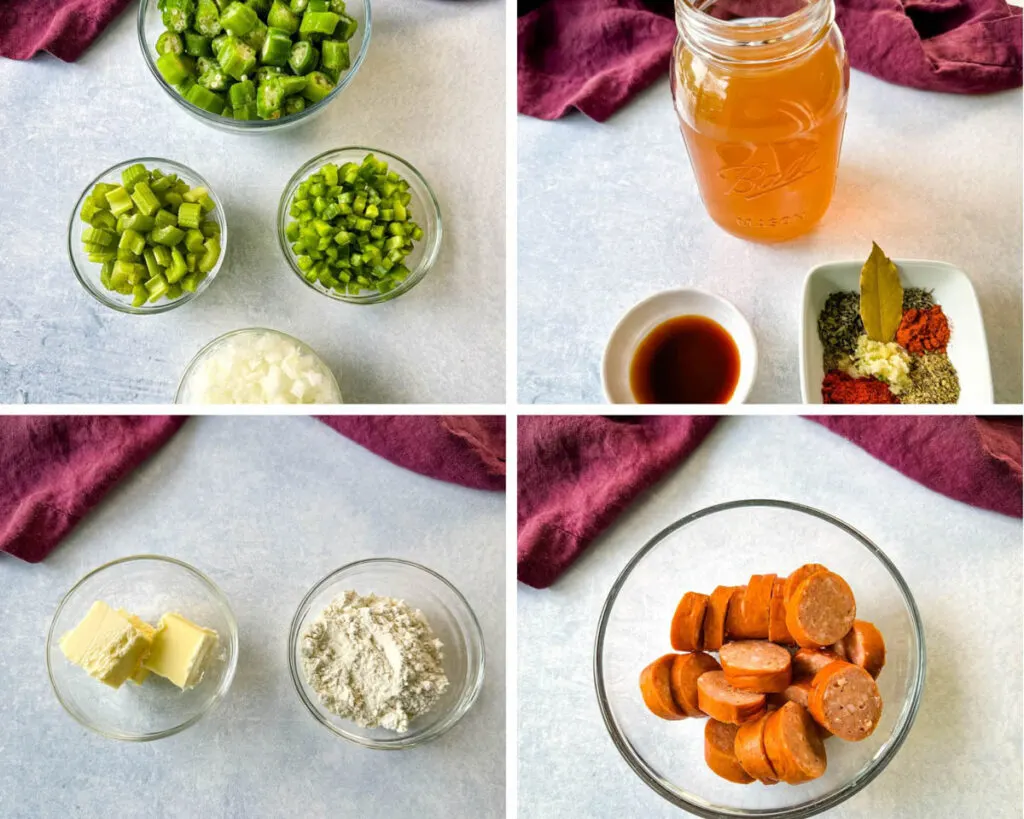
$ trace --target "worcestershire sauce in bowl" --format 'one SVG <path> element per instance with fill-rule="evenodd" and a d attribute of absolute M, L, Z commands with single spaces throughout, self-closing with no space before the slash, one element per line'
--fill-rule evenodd
<path fill-rule="evenodd" d="M 658 325 L 642 340 L 633 356 L 630 368 L 630 387 L 637 403 L 674 404 L 726 403 L 730 400 L 738 383 L 740 371 L 740 356 L 738 346 L 730 334 L 717 322 L 700 315 L 685 315 L 670 319 Z"/>

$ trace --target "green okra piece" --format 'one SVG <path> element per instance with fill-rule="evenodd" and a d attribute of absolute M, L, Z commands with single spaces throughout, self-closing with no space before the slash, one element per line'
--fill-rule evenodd
<path fill-rule="evenodd" d="M 346 11 L 346 5 L 345 0 L 329 0 L 328 4 L 329 10 L 339 15 L 344 15 Z"/>
<path fill-rule="evenodd" d="M 266 18 L 272 5 L 271 0 L 245 0 L 246 4 L 251 8 L 262 18 Z"/>
<path fill-rule="evenodd" d="M 288 97 L 299 94 L 304 90 L 308 80 L 307 76 L 297 76 L 283 75 L 271 80 L 271 82 L 278 83 L 281 87 L 285 96 Z"/>
<path fill-rule="evenodd" d="M 257 90 L 257 114 L 262 119 L 271 118 L 274 113 L 280 111 L 286 96 L 280 81 L 283 77 L 274 77 L 260 84 Z"/>
<path fill-rule="evenodd" d="M 309 12 L 320 13 L 329 11 L 329 3 L 325 0 L 309 0 L 306 11 Z"/>
<path fill-rule="evenodd" d="M 220 114 L 224 107 L 224 100 L 217 93 L 206 88 L 201 85 L 196 84 L 190 88 L 186 96 L 187 100 L 198 107 L 211 113 Z"/>
<path fill-rule="evenodd" d="M 290 34 L 282 29 L 270 28 L 262 49 L 260 60 L 265 65 L 285 66 L 290 58 L 292 50 L 292 40 Z"/>
<path fill-rule="evenodd" d="M 316 68 L 319 58 L 318 50 L 311 43 L 304 41 L 296 42 L 292 47 L 288 63 L 296 75 L 303 75 L 311 72 Z"/>
<path fill-rule="evenodd" d="M 253 48 L 236 37 L 232 36 L 222 45 L 217 55 L 218 61 L 222 70 L 237 81 L 256 67 L 256 52 Z"/>
<path fill-rule="evenodd" d="M 170 248 L 175 246 L 185 238 L 185 232 L 179 228 L 171 225 L 164 226 L 155 228 L 149 235 L 150 241 Z"/>
<path fill-rule="evenodd" d="M 309 0 L 290 0 L 289 7 L 292 12 L 297 14 L 301 14 L 305 12 L 308 6 Z"/>
<path fill-rule="evenodd" d="M 321 45 L 321 64 L 322 68 L 332 70 L 338 72 L 346 70 L 350 67 L 349 46 L 347 42 L 343 42 L 339 40 L 332 40 L 328 39 L 323 41 Z"/>
<path fill-rule="evenodd" d="M 303 14 L 299 31 L 303 34 L 316 34 L 329 35 L 333 34 L 340 20 L 340 15 L 334 13 L 329 11 L 317 12 L 308 10 Z"/>
<path fill-rule="evenodd" d="M 187 57 L 180 54 L 168 52 L 157 59 L 156 66 L 163 78 L 171 85 L 177 86 L 190 76 L 194 67 Z"/>
<path fill-rule="evenodd" d="M 314 71 L 307 76 L 307 82 L 305 87 L 302 92 L 303 96 L 310 102 L 315 104 L 327 97 L 336 86 L 332 80 L 320 71 Z"/>
<path fill-rule="evenodd" d="M 351 17 L 343 14 L 338 26 L 333 35 L 334 38 L 344 41 L 348 41 L 354 36 L 358 29 L 358 21 Z"/>
<path fill-rule="evenodd" d="M 212 91 L 222 91 L 227 90 L 232 81 L 223 70 L 218 67 L 215 67 L 208 70 L 199 76 L 196 81 L 201 86 Z"/>
<path fill-rule="evenodd" d="M 184 32 L 184 49 L 186 54 L 196 57 L 207 57 L 212 54 L 211 45 L 211 38 L 190 31 Z"/>
<path fill-rule="evenodd" d="M 211 39 L 211 50 L 215 58 L 219 54 L 219 50 L 228 39 L 230 35 L 223 33 Z"/>
<path fill-rule="evenodd" d="M 184 49 L 184 45 L 182 37 L 178 33 L 171 31 L 164 31 L 158 38 L 156 44 L 156 52 L 161 56 L 168 53 L 179 54 L 183 53 Z"/>
<path fill-rule="evenodd" d="M 239 37 L 251 31 L 259 20 L 257 13 L 247 5 L 236 1 L 229 4 L 222 12 L 220 16 L 220 23 L 223 29 L 232 35 Z"/>
<path fill-rule="evenodd" d="M 147 216 L 151 216 L 157 212 L 160 208 L 160 202 L 157 196 L 150 188 L 148 183 L 139 181 L 136 185 L 133 192 L 130 197 L 141 213 Z"/>
<path fill-rule="evenodd" d="M 209 38 L 213 38 L 220 34 L 222 27 L 220 21 L 220 11 L 216 4 L 213 0 L 198 0 L 194 21 L 195 30 L 200 34 Z"/>
<path fill-rule="evenodd" d="M 268 26 L 282 30 L 286 32 L 290 35 L 298 32 L 300 24 L 300 19 L 299 15 L 292 11 L 287 4 L 278 0 L 274 0 L 266 19 Z"/>
<path fill-rule="evenodd" d="M 238 107 L 233 107 L 233 118 L 236 120 L 255 120 L 260 118 L 258 115 L 258 108 L 256 102 L 250 102 Z"/>
<path fill-rule="evenodd" d="M 161 7 L 162 13 L 162 20 L 165 26 L 173 32 L 180 33 L 185 31 L 191 26 L 195 10 L 194 0 L 164 0 Z"/>
<path fill-rule="evenodd" d="M 269 29 L 263 21 L 258 21 L 256 26 L 249 32 L 241 37 L 240 39 L 252 48 L 259 55 L 267 36 Z"/>
<path fill-rule="evenodd" d="M 256 88 L 254 83 L 250 80 L 245 80 L 232 84 L 228 90 L 228 97 L 230 105 L 234 108 L 238 108 L 251 102 L 255 102 L 256 96 Z"/>
<path fill-rule="evenodd" d="M 283 110 L 285 115 L 291 115 L 299 113 L 305 110 L 306 106 L 306 100 L 300 96 L 296 95 L 287 98 L 284 105 Z"/>

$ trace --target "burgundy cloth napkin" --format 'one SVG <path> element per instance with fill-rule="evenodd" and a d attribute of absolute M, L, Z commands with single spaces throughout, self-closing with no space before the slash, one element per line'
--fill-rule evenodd
<path fill-rule="evenodd" d="M 549 587 L 639 494 L 681 464 L 714 426 L 715 418 L 647 417 L 626 422 L 592 417 L 523 417 L 519 422 L 518 580 L 536 588 Z M 938 492 L 971 505 L 1018 517 L 1022 516 L 1022 419 L 978 419 L 967 417 L 884 416 L 815 417 L 815 420 L 909 477 Z"/>
<path fill-rule="evenodd" d="M 47 51 L 64 62 L 74 62 L 129 4 L 131 0 L 0 0 L 0 56 L 18 60 L 27 60 L 40 51 Z"/>
<path fill-rule="evenodd" d="M 167 442 L 186 420 L 182 417 L 78 416 L 7 416 L 0 419 L 0 549 L 28 562 L 40 562 L 116 484 Z"/>
<path fill-rule="evenodd" d="M 518 7 L 518 108 L 521 113 L 544 119 L 557 119 L 573 108 L 602 123 L 640 91 L 659 79 L 668 80 L 669 59 L 676 34 L 672 4 L 663 0 L 527 0 Z M 986 93 L 1022 85 L 1022 10 L 1001 0 L 836 0 L 836 21 L 845 38 L 852 66 L 889 82 L 927 90 L 961 93 Z"/>

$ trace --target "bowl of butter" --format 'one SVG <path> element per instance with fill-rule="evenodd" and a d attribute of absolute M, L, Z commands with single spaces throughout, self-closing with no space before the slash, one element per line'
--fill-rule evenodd
<path fill-rule="evenodd" d="M 238 648 L 237 622 L 225 595 L 204 573 L 180 561 L 164 556 L 142 555 L 111 561 L 86 575 L 64 596 L 54 616 L 47 639 L 46 655 L 49 678 L 59 703 L 82 725 L 107 737 L 125 741 L 151 741 L 176 734 L 200 721 L 229 690 L 236 669 Z"/>

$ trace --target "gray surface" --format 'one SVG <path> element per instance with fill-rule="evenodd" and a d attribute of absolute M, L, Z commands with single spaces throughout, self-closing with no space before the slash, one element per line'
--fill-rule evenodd
<path fill-rule="evenodd" d="M 34 566 L 0 555 L 0 689 L 0 815 L 7 819 L 42 819 L 59 816 L 189 817 L 368 816 L 478 817 L 503 815 L 505 800 L 505 659 L 504 496 L 460 488 L 407 472 L 373 455 L 310 418 L 207 418 L 190 420 L 169 445 L 111 494 L 45 562 Z M 287 667 L 287 636 L 291 618 L 306 590 L 329 571 L 353 560 L 373 556 L 405 557 L 436 569 L 462 591 L 480 619 L 486 646 L 488 672 L 479 700 L 459 724 L 437 741 L 413 750 L 389 753 L 361 749 L 332 734 L 313 719 L 296 695 Z M 176 736 L 143 745 L 121 743 L 91 734 L 64 713 L 49 687 L 44 660 L 45 635 L 61 595 L 84 573 L 108 560 L 141 552 L 166 553 L 206 571 L 231 600 L 240 628 L 239 670 L 225 701 L 196 726 Z"/>
<path fill-rule="evenodd" d="M 524 819 L 571 816 L 604 817 L 632 816 L 679 818 L 682 814 L 644 785 L 618 754 L 600 719 L 591 673 L 593 641 L 600 610 L 609 588 L 630 557 L 656 532 L 684 515 L 714 503 L 748 497 L 776 497 L 800 502 L 836 515 L 875 541 L 896 565 L 911 589 L 926 627 L 927 677 L 921 708 L 907 741 L 887 768 L 870 786 L 827 815 L 836 819 L 956 819 L 978 813 L 979 783 L 983 783 L 985 818 L 1014 819 L 1022 812 L 1022 610 L 1021 521 L 956 503 L 921 487 L 818 425 L 796 417 L 726 418 L 685 465 L 631 508 L 551 590 L 539 591 L 520 585 L 518 594 L 519 812 Z M 751 568 L 724 565 L 724 578 Z"/>
<path fill-rule="evenodd" d="M 466 3 L 381 1 L 373 5 L 373 32 L 366 60 L 352 84 L 315 121 L 279 135 L 247 137 L 221 133 L 189 117 L 155 84 L 138 49 L 134 3 L 77 64 L 65 65 L 45 55 L 26 63 L 0 61 L 0 108 L 25 113 L 0 120 L 0 219 L 5 237 L 0 269 L 0 403 L 170 403 L 184 367 L 201 346 L 223 332 L 245 326 L 267 326 L 293 334 L 317 350 L 339 376 L 346 402 L 395 403 L 500 403 L 504 401 L 505 235 L 504 4 L 491 0 Z M 276 242 L 276 211 L 286 183 L 300 165 L 320 152 L 345 145 L 380 146 L 412 162 L 432 185 L 441 204 L 446 233 L 437 265 L 413 291 L 385 305 L 359 306 L 333 302 L 302 285 L 287 265 Z M 206 177 L 224 201 L 230 229 L 228 256 L 216 280 L 197 301 L 160 316 L 123 316 L 94 301 L 76 281 L 65 252 L 67 219 L 82 188 L 106 167 L 138 155 L 177 159 Z"/>
<path fill-rule="evenodd" d="M 806 237 L 775 246 L 745 242 L 724 232 L 711 221 L 700 202 L 672 106 L 667 77 L 602 125 L 575 114 L 554 123 L 519 117 L 518 270 L 519 400 L 524 403 L 601 403 L 600 358 L 614 325 L 633 304 L 661 289 L 698 286 L 730 299 L 751 323 L 760 348 L 758 379 L 748 400 L 753 403 L 799 403 L 798 345 L 803 277 L 811 267 L 829 261 L 866 258 L 874 239 L 892 256 L 947 261 L 966 271 L 977 289 L 988 335 L 996 403 L 1021 403 L 1022 374 L 1021 229 L 1022 214 L 1021 94 L 1018 90 L 979 98 L 927 93 L 890 85 L 853 71 L 847 123 L 835 197 L 819 229 Z"/>

